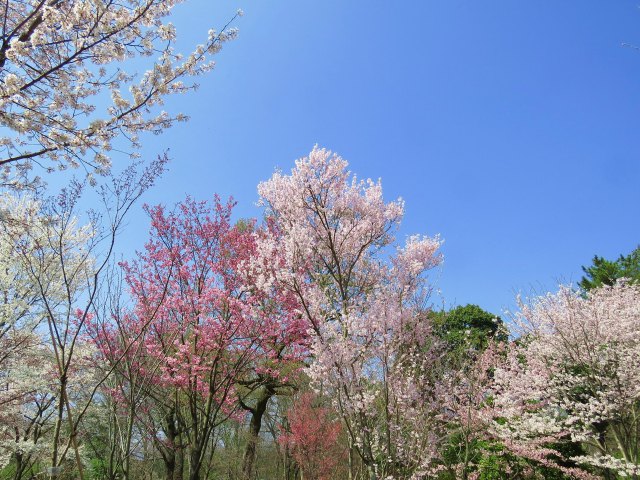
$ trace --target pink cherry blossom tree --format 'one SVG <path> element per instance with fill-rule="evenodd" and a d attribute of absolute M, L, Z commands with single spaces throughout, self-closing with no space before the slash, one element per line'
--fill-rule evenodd
<path fill-rule="evenodd" d="M 216 198 L 212 210 L 205 204 L 188 199 L 168 214 L 162 206 L 148 209 L 152 222 L 151 237 L 137 261 L 126 265 L 127 279 L 139 311 L 144 318 L 148 309 L 156 310 L 150 335 L 145 338 L 145 355 L 160 363 L 154 381 L 157 386 L 155 397 L 164 399 L 158 406 L 164 422 L 161 443 L 171 440 L 172 428 L 177 422 L 184 426 L 184 442 L 188 444 L 190 459 L 189 479 L 197 479 L 206 460 L 206 450 L 215 427 L 236 414 L 236 381 L 251 361 L 255 336 L 248 321 L 248 307 L 243 301 L 244 289 L 234 267 L 244 254 L 243 243 L 248 239 L 230 225 L 232 203 L 223 204 Z"/>
<path fill-rule="evenodd" d="M 250 223 L 231 224 L 232 201 L 223 204 L 216 196 L 212 204 L 187 199 L 171 213 L 159 206 L 148 209 L 152 223 L 150 239 L 136 261 L 124 265 L 127 279 L 135 302 L 135 317 L 147 327 L 142 346 L 144 361 L 138 363 L 153 383 L 148 387 L 146 420 L 160 452 L 170 461 L 178 449 L 189 449 L 189 480 L 197 480 L 207 464 L 216 428 L 229 419 L 241 420 L 246 409 L 251 415 L 249 443 L 245 456 L 244 470 L 251 472 L 262 417 L 269 399 L 290 382 L 307 354 L 306 325 L 301 318 L 296 298 L 289 292 L 278 288 L 269 278 L 270 262 L 263 263 L 259 278 L 254 274 L 252 258 L 258 237 L 265 236 Z"/>
<path fill-rule="evenodd" d="M 101 297 L 96 302 L 95 313 L 86 324 L 86 337 L 97 351 L 93 367 L 108 377 L 100 390 L 100 400 L 96 401 L 97 421 L 108 427 L 106 442 L 108 452 L 96 452 L 98 457 L 103 459 L 105 473 L 108 479 L 120 478 L 127 479 L 131 478 L 132 461 L 135 455 L 149 438 L 149 426 L 152 422 L 139 420 L 149 414 L 149 405 L 157 391 L 155 387 L 157 373 L 164 362 L 158 358 L 153 358 L 146 354 L 145 346 L 147 338 L 151 335 L 151 326 L 155 316 L 155 312 L 140 305 L 138 310 L 130 311 L 124 299 L 125 291 L 121 275 L 114 274 L 108 287 Z"/>
<path fill-rule="evenodd" d="M 278 441 L 288 449 L 303 473 L 303 477 L 309 480 L 329 480 L 339 465 L 345 461 L 345 452 L 340 445 L 339 438 L 342 432 L 342 424 L 333 417 L 330 409 L 319 404 L 316 396 L 310 392 L 304 392 L 295 399 L 293 404 L 287 413 L 288 430 L 279 437 Z"/>

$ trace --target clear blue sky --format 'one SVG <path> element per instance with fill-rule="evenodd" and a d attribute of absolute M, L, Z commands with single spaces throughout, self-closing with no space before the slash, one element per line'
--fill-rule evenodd
<path fill-rule="evenodd" d="M 203 41 L 210 26 L 221 27 L 240 6 L 246 13 L 237 23 L 241 35 L 218 55 L 216 71 L 201 80 L 198 92 L 168 102 L 167 109 L 191 115 L 190 123 L 178 125 L 161 136 L 148 137 L 143 152 L 150 157 L 169 147 L 172 160 L 169 172 L 145 199 L 148 203 L 175 203 L 188 194 L 203 200 L 215 192 L 238 199 L 238 217 L 258 217 L 256 184 L 270 176 L 276 166 L 288 170 L 317 143 L 341 154 L 360 177 L 382 178 L 386 198 L 404 197 L 407 211 L 400 238 L 412 233 L 440 234 L 444 240 L 445 263 L 433 276 L 447 304 L 475 303 L 497 314 L 513 305 L 514 292 L 554 288 L 558 280 L 577 280 L 594 254 L 611 257 L 630 252 L 640 241 L 640 51 L 621 46 L 625 43 L 640 45 L 640 11 L 636 1 L 504 1 L 452 0 L 400 2 L 366 1 L 232 1 L 191 0 L 176 9 L 174 19 L 183 46 Z M 148 223 L 142 213 L 134 214 L 122 245 L 132 249 L 143 245 Z"/>

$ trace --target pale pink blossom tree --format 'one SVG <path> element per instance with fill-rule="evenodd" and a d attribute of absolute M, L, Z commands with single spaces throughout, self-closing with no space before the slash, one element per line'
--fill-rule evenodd
<path fill-rule="evenodd" d="M 440 262 L 438 238 L 410 237 L 404 247 L 391 251 L 394 245 L 393 233 L 398 228 L 403 212 L 402 200 L 387 203 L 383 200 L 381 182 L 357 180 L 347 169 L 347 162 L 327 150 L 314 148 L 308 157 L 299 160 L 289 176 L 278 172 L 269 180 L 260 184 L 258 190 L 268 218 L 277 226 L 280 236 L 261 240 L 259 249 L 266 257 L 276 250 L 281 250 L 284 262 L 276 272 L 276 279 L 297 295 L 312 335 L 312 351 L 314 358 L 309 372 L 317 387 L 329 392 L 344 421 L 351 442 L 367 467 L 372 478 L 399 475 L 409 476 L 430 461 L 436 439 L 431 437 L 427 425 L 432 414 L 431 387 L 427 378 L 418 372 L 427 372 L 433 359 L 430 348 L 430 328 L 423 311 L 429 290 L 422 274 Z"/>

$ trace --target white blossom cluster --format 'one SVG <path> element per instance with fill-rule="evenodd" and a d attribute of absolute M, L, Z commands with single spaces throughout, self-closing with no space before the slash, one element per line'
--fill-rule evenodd
<path fill-rule="evenodd" d="M 0 184 L 22 186 L 35 164 L 49 171 L 83 165 L 89 174 L 108 172 L 111 164 L 110 153 L 114 148 L 124 148 L 113 144 L 117 137 L 127 139 L 132 156 L 139 145 L 139 134 L 146 131 L 157 133 L 186 117 L 181 114 L 171 115 L 161 109 L 166 95 L 186 92 L 196 85 L 184 83 L 185 78 L 201 75 L 214 67 L 211 57 L 219 51 L 223 43 L 236 37 L 237 29 L 225 27 L 221 32 L 210 31 L 205 41 L 186 56 L 175 51 L 176 28 L 165 19 L 180 0 L 125 0 L 118 2 L 103 0 L 90 1 L 10 0 L 2 11 L 2 39 L 0 50 Z M 127 61 L 134 60 L 137 69 L 146 63 L 148 68 L 141 76 L 127 71 Z"/>
<path fill-rule="evenodd" d="M 578 464 L 606 468 L 626 477 L 637 473 L 640 466 L 640 452 L 637 441 L 638 421 L 640 413 L 640 287 L 623 280 L 612 286 L 605 286 L 583 294 L 565 286 L 556 294 L 549 294 L 522 305 L 516 320 L 522 334 L 518 345 L 514 345 L 507 357 L 495 370 L 494 379 L 495 398 L 491 414 L 507 422 L 493 424 L 495 433 L 522 454 L 544 462 L 552 456 L 562 456 L 548 447 L 550 443 L 570 440 L 582 443 L 587 453 L 570 459 Z"/>

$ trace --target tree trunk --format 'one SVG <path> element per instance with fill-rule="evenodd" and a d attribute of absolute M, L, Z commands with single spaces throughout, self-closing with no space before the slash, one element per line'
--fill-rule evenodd
<path fill-rule="evenodd" d="M 163 456 L 163 460 L 165 468 L 165 480 L 174 480 L 176 462 L 175 461 L 175 451 L 167 451 L 165 456 Z"/>
<path fill-rule="evenodd" d="M 242 480 L 250 480 L 252 474 L 256 456 L 258 440 L 262 422 L 262 418 L 267 406 L 269 400 L 274 394 L 272 389 L 266 387 L 261 389 L 261 393 L 257 400 L 255 408 L 247 408 L 251 413 L 251 418 L 249 426 L 249 435 L 246 446 L 243 460 L 242 475 Z"/>
<path fill-rule="evenodd" d="M 173 480 L 182 480 L 184 473 L 184 465 L 185 453 L 181 443 L 175 454 L 175 469 L 174 473 Z"/>
<path fill-rule="evenodd" d="M 183 455 L 181 447 L 177 445 L 179 441 L 179 432 L 173 408 L 165 415 L 165 423 L 163 429 L 169 444 L 168 446 L 159 445 L 159 449 L 162 455 L 165 468 L 165 480 L 182 480 L 182 466 L 179 455 Z"/>
<path fill-rule="evenodd" d="M 24 472 L 25 468 L 27 462 L 24 459 L 22 454 L 17 452 L 13 454 L 16 462 L 16 466 L 14 474 L 14 480 L 21 480 L 22 476 Z"/>
<path fill-rule="evenodd" d="M 190 457 L 189 480 L 200 480 L 200 473 L 202 462 L 202 449 L 198 445 L 194 445 L 191 450 Z"/>

